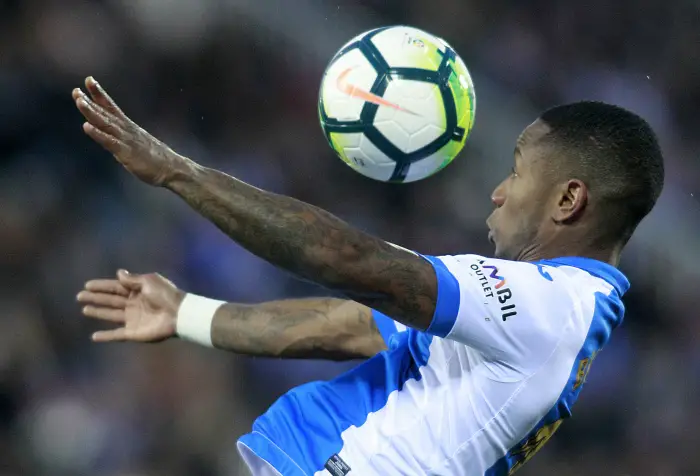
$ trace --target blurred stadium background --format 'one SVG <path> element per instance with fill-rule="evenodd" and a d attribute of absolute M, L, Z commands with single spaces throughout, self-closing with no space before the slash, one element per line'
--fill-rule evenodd
<path fill-rule="evenodd" d="M 81 121 L 69 95 L 87 74 L 96 76 L 137 122 L 183 153 L 260 186 L 315 203 L 391 241 L 432 254 L 490 253 L 483 221 L 490 209 L 489 192 L 508 171 L 515 137 L 546 106 L 577 99 L 601 99 L 625 106 L 645 116 L 658 131 L 667 157 L 667 185 L 659 206 L 631 242 L 622 266 L 633 282 L 625 324 L 597 360 L 573 417 L 519 475 L 688 476 L 700 474 L 700 346 L 696 343 L 700 332 L 700 188 L 700 8 L 698 2 L 646 0 L 603 1 L 417 0 L 3 0 L 0 4 L 0 452 L 0 475 L 117 476 L 243 475 L 234 441 L 277 396 L 295 384 L 336 374 L 347 365 L 240 358 L 176 341 L 154 346 L 90 344 L 89 335 L 98 326 L 81 318 L 74 297 L 86 279 L 111 275 L 118 266 L 137 272 L 160 271 L 186 289 L 220 298 L 248 302 L 325 292 L 295 280 L 243 251 L 170 194 L 138 184 L 81 133 Z M 413 186 L 392 186 L 365 179 L 336 159 L 321 135 L 315 107 L 318 83 L 326 62 L 345 41 L 368 28 L 399 23 L 414 25 L 443 37 L 457 49 L 473 72 L 478 98 L 476 127 L 465 151 L 445 172 Z"/>

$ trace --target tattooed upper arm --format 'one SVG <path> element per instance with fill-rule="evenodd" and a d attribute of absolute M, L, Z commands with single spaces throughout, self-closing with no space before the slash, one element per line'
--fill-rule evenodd
<path fill-rule="evenodd" d="M 367 276 L 368 293 L 348 294 L 352 297 L 406 325 L 423 331 L 430 326 L 435 310 L 437 299 L 437 278 L 433 267 L 427 260 L 412 252 L 388 243 L 378 240 L 374 250 L 364 254 L 362 268 L 373 270 Z"/>
<path fill-rule="evenodd" d="M 370 357 L 385 349 L 384 342 L 378 330 L 370 308 L 352 301 L 329 298 L 274 301 L 255 305 L 246 305 L 230 303 L 221 307 L 215 316 L 212 328 L 212 341 L 216 347 L 248 355 L 293 358 L 320 358 L 336 360 L 344 360 Z"/>

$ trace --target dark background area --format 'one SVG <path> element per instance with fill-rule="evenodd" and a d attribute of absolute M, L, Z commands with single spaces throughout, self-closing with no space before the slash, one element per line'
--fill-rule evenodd
<path fill-rule="evenodd" d="M 218 298 L 248 302 L 325 292 L 293 279 L 240 249 L 175 197 L 137 182 L 81 133 L 82 121 L 69 96 L 88 74 L 96 76 L 131 117 L 181 153 L 257 185 L 319 205 L 388 240 L 429 254 L 490 253 L 484 221 L 490 210 L 489 192 L 509 172 L 516 135 L 546 107 L 577 99 L 599 99 L 625 106 L 646 117 L 658 131 L 667 159 L 667 185 L 659 205 L 630 243 L 621 266 L 632 282 L 625 323 L 596 361 L 573 417 L 518 475 L 683 476 L 700 475 L 699 338 L 700 178 L 700 8 L 697 2 L 648 0 L 531 2 L 468 0 L 261 1 L 188 0 L 5 0 L 0 6 L 0 475 L 70 475 L 159 476 L 243 474 L 234 441 L 275 398 L 292 386 L 312 379 L 331 377 L 347 365 L 243 358 L 176 341 L 155 345 L 94 345 L 88 335 L 99 326 L 80 317 L 74 296 L 88 278 L 111 276 L 119 266 L 138 272 L 160 271 L 185 289 Z M 387 185 L 361 177 L 336 158 L 325 142 L 317 120 L 316 95 L 324 65 L 343 43 L 366 29 L 389 24 L 409 24 L 441 36 L 457 50 L 471 70 L 477 91 L 476 127 L 463 153 L 441 174 L 413 185 Z"/>

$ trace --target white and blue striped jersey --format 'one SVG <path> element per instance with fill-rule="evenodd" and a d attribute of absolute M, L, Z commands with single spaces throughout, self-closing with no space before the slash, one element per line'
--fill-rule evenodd
<path fill-rule="evenodd" d="M 253 431 L 240 439 L 237 447 L 255 476 L 276 475 L 374 476 L 409 475 L 496 476 L 512 474 L 549 439 L 564 418 L 569 417 L 594 357 L 623 319 L 624 309 L 620 299 L 630 286 L 625 276 L 611 265 L 587 258 L 569 257 L 531 263 L 500 260 L 474 255 L 426 257 L 434 266 L 438 280 L 438 300 L 432 324 L 425 332 L 408 329 L 375 311 L 375 320 L 389 348 L 332 381 L 308 383 L 287 393 L 254 423 Z"/>

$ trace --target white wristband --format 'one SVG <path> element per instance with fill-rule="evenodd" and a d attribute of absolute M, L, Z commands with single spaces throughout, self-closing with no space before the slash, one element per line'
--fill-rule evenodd
<path fill-rule="evenodd" d="M 211 327 L 215 312 L 226 302 L 212 299 L 192 294 L 186 294 L 182 302 L 178 311 L 176 325 L 176 332 L 180 338 L 209 347 L 213 347 L 211 336 Z"/>

